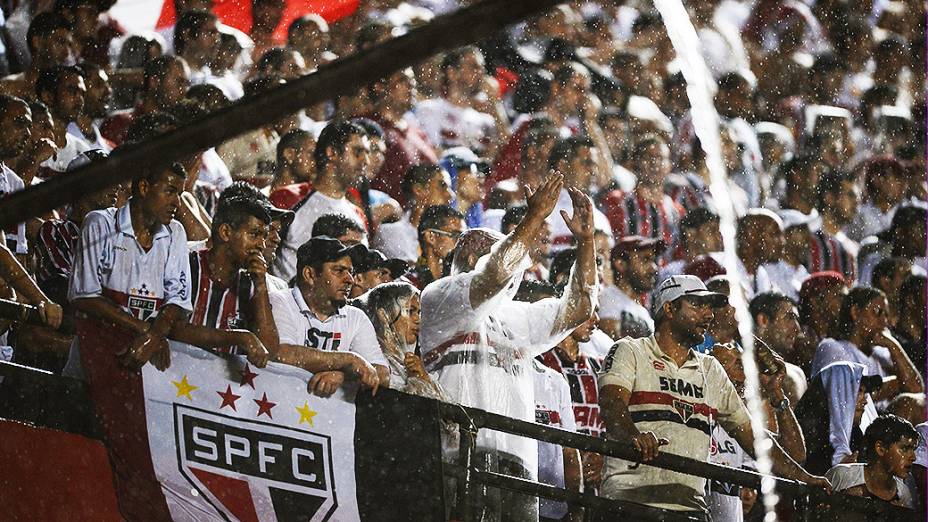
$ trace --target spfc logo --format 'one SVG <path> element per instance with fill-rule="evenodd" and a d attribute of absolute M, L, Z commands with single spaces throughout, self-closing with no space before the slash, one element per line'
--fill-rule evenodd
<path fill-rule="evenodd" d="M 685 424 L 692 416 L 694 412 L 694 406 L 691 404 L 683 401 L 677 400 L 673 400 L 673 406 L 676 411 Z"/>
<path fill-rule="evenodd" d="M 309 432 L 236 418 L 175 404 L 175 432 L 179 470 L 195 489 L 227 520 L 251 521 L 264 520 L 281 522 L 296 521 L 320 522 L 329 520 L 338 505 L 335 489 L 330 437 Z"/>

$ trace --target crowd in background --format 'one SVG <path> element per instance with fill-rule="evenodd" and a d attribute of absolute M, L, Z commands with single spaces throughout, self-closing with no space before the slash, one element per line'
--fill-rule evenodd
<path fill-rule="evenodd" d="M 713 84 L 728 193 L 711 193 L 706 154 L 695 132 L 683 75 L 661 17 L 648 0 L 566 3 L 471 46 L 449 51 L 184 159 L 167 169 L 95 194 L 76 194 L 72 204 L 9 229 L 0 256 L 4 295 L 38 306 L 46 327 L 4 321 L 3 359 L 91 379 L 88 355 L 76 353 L 74 317 L 97 317 L 137 334 L 125 364 L 170 364 L 158 340 L 163 336 L 246 357 L 257 366 L 273 360 L 313 370 L 310 392 L 327 396 L 348 380 L 459 401 L 435 376 L 436 366 L 419 349 L 419 292 L 450 274 L 465 231 L 482 228 L 508 235 L 535 214 L 530 198 L 556 175 L 562 184 L 551 214 L 528 241 L 526 266 L 514 300 L 532 302 L 561 295 L 580 266 L 576 231 L 558 211 L 574 212 L 578 193 L 590 195 L 599 302 L 589 319 L 537 358 L 537 422 L 605 437 L 597 380 L 615 340 L 654 336 L 659 312 L 657 286 L 671 276 L 694 275 L 713 293 L 741 292 L 748 301 L 762 368 L 778 378 L 761 380 L 770 432 L 784 431 L 778 422 L 795 422 L 804 448 L 791 457 L 841 490 L 913 507 L 924 499 L 925 472 L 924 438 L 926 343 L 925 6 L 920 0 L 720 0 L 686 2 Z M 354 14 L 331 23 L 309 13 L 288 26 L 285 41 L 274 40 L 285 0 L 253 0 L 250 31 L 225 26 L 211 11 L 211 0 L 175 0 L 176 22 L 156 32 L 129 35 L 107 12 L 115 2 L 106 0 L 5 1 L 0 87 L 0 195 L 48 181 L 131 143 L 143 141 L 404 33 L 466 3 L 444 0 L 362 0 Z M 746 381 L 734 308 L 717 306 L 693 351 L 714 356 L 742 395 Z M 539 480 L 593 491 L 602 486 L 603 460 L 599 454 L 540 448 Z M 141 258 L 164 247 L 161 289 L 113 281 L 141 268 L 109 264 L 98 246 L 134 228 Z M 756 492 L 710 482 L 706 497 L 715 521 L 762 516 Z M 717 197 L 731 200 L 737 215 L 737 279 L 724 268 Z M 731 437 L 713 430 L 710 460 L 738 467 L 753 466 Z M 133 297 L 150 297 L 178 309 L 163 321 L 132 307 Z M 542 518 L 580 520 L 579 510 L 542 503 Z M 307 355 L 299 347 L 349 354 L 330 359 Z M 333 320 L 344 337 L 330 336 Z M 150 237 L 138 230 L 148 218 Z"/>

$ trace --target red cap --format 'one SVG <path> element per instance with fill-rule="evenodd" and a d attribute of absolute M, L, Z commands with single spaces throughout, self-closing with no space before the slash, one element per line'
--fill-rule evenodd
<path fill-rule="evenodd" d="M 824 271 L 811 274 L 802 284 L 799 294 L 800 302 L 807 301 L 816 295 L 822 295 L 827 290 L 842 287 L 846 287 L 847 283 L 844 277 L 841 273 L 834 271 Z"/>
<path fill-rule="evenodd" d="M 620 252 L 626 252 L 650 249 L 653 249 L 656 255 L 663 253 L 666 249 L 666 244 L 662 239 L 644 237 L 639 235 L 633 235 L 629 236 L 625 236 L 618 240 L 612 250 L 611 255 L 612 259 L 616 258 Z"/>
<path fill-rule="evenodd" d="M 704 282 L 713 277 L 720 275 L 725 275 L 727 272 L 715 259 L 708 255 L 699 255 L 692 261 L 685 265 L 684 270 L 684 274 L 693 275 L 700 278 Z"/>

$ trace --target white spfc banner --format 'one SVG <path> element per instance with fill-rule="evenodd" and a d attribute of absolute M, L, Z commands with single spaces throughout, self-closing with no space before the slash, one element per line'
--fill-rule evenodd
<path fill-rule="evenodd" d="M 326 400 L 307 393 L 306 386 L 311 374 L 294 367 L 271 363 L 264 369 L 253 368 L 244 357 L 221 358 L 196 347 L 172 342 L 172 366 L 163 373 L 146 363 L 143 370 L 145 404 L 152 461 L 174 521 L 239 520 L 244 522 L 304 520 L 311 521 L 359 521 L 356 491 L 354 442 L 355 420 L 354 391 L 344 388 Z"/>

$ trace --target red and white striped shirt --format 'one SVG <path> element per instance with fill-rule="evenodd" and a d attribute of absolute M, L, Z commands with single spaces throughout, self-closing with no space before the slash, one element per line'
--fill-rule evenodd
<path fill-rule="evenodd" d="M 849 281 L 856 281 L 856 253 L 838 238 L 820 230 L 810 233 L 809 254 L 807 265 L 808 271 L 812 273 L 823 271 L 833 271 L 841 273 Z"/>
<path fill-rule="evenodd" d="M 635 192 L 624 193 L 617 190 L 611 192 L 604 197 L 602 204 L 605 213 L 612 227 L 613 233 L 617 240 L 625 236 L 636 235 L 660 239 L 667 245 L 672 245 L 676 230 L 678 221 L 685 212 L 682 207 L 673 201 L 670 196 L 662 195 L 662 202 L 658 205 L 651 203 Z"/>
<path fill-rule="evenodd" d="M 244 327 L 243 311 L 240 312 L 241 302 L 239 298 L 241 271 L 235 280 L 234 284 L 228 287 L 222 287 L 213 280 L 209 266 L 210 250 L 190 252 L 190 260 L 192 288 L 191 295 L 193 310 L 189 320 L 190 324 L 223 330 L 229 330 Z M 213 349 L 222 353 L 241 354 L 234 346 Z M 250 278 L 246 283 L 250 289 Z"/>
<path fill-rule="evenodd" d="M 538 356 L 539 360 L 548 367 L 563 375 L 568 382 L 573 409 L 577 432 L 597 437 L 601 436 L 604 431 L 603 423 L 600 414 L 597 372 L 601 369 L 601 361 L 579 353 L 576 363 L 569 361 L 556 349 L 552 349 Z"/>
<path fill-rule="evenodd" d="M 35 248 L 37 259 L 37 282 L 41 285 L 54 279 L 61 278 L 67 280 L 70 276 L 78 241 L 80 237 L 80 228 L 74 221 L 53 219 L 44 222 L 39 231 Z"/>

